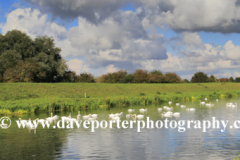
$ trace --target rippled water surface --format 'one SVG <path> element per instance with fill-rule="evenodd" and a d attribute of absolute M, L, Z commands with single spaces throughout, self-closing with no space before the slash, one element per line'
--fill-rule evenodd
<path fill-rule="evenodd" d="M 135 124 L 133 128 L 123 129 L 119 129 L 115 126 L 111 129 L 96 129 L 94 133 L 89 129 L 82 128 L 66 129 L 55 129 L 51 126 L 49 129 L 38 127 L 35 134 L 27 129 L 18 129 L 17 125 L 15 121 L 19 118 L 18 116 L 10 117 L 12 121 L 11 127 L 7 129 L 0 129 L 0 159 L 138 159 L 179 159 L 188 160 L 197 159 L 202 160 L 209 159 L 213 160 L 232 159 L 237 155 L 240 150 L 240 130 L 227 127 L 226 131 L 221 133 L 220 129 L 208 129 L 207 132 L 203 132 L 202 129 L 186 128 L 186 132 L 178 132 L 178 129 L 155 129 L 143 129 L 139 133 Z M 190 108 L 196 108 L 196 112 L 188 112 L 180 107 L 173 104 L 171 105 L 174 109 L 173 112 L 181 112 L 180 118 L 167 118 L 170 120 L 210 120 L 214 117 L 219 120 L 229 120 L 229 125 L 236 120 L 240 120 L 240 108 L 225 108 L 226 102 L 239 102 L 238 99 L 226 100 L 212 101 L 216 106 L 208 108 L 197 103 L 186 102 L 180 104 L 184 104 Z M 106 110 L 102 109 L 96 110 L 81 111 L 81 115 L 98 113 L 98 120 L 108 120 L 108 114 L 124 112 L 122 120 L 126 120 L 125 116 L 129 108 L 134 108 L 139 115 L 139 108 L 148 108 L 148 112 L 144 115 L 154 121 L 165 119 L 157 112 L 157 108 L 162 107 L 169 104 L 165 104 L 157 106 L 143 106 L 117 107 Z M 45 118 L 51 115 L 48 113 L 41 113 L 37 114 L 30 114 L 21 116 L 22 119 L 26 119 Z M 65 113 L 61 112 L 56 114 L 60 116 L 68 116 L 69 113 Z M 71 113 L 73 118 L 77 116 L 77 111 Z"/>

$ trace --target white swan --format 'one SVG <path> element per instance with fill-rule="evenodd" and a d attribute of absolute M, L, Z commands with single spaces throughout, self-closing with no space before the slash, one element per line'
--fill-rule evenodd
<path fill-rule="evenodd" d="M 131 114 L 126 114 L 126 118 L 128 119 L 131 118 Z"/>
<path fill-rule="evenodd" d="M 139 109 L 139 112 L 142 113 L 148 112 L 146 111 L 149 109 Z"/>
<path fill-rule="evenodd" d="M 91 116 L 92 118 L 97 119 L 98 115 L 96 114 L 92 114 Z"/>
<path fill-rule="evenodd" d="M 169 102 L 170 106 L 172 103 L 170 100 Z"/>
<path fill-rule="evenodd" d="M 204 104 L 208 107 L 213 107 L 215 105 L 213 104 L 211 102 L 209 103 Z"/>
<path fill-rule="evenodd" d="M 165 112 L 167 113 L 163 112 L 161 115 L 165 117 L 172 117 L 172 112 Z"/>
<path fill-rule="evenodd" d="M 179 106 L 180 104 L 181 103 L 176 103 L 176 106 Z"/>
<path fill-rule="evenodd" d="M 206 98 L 203 100 L 207 101 L 209 99 Z"/>
<path fill-rule="evenodd" d="M 173 110 L 173 107 L 169 107 L 165 108 L 165 110 L 169 111 Z"/>
<path fill-rule="evenodd" d="M 190 111 L 195 111 L 195 108 L 188 108 L 185 110 Z"/>
<path fill-rule="evenodd" d="M 206 103 L 203 101 L 199 100 L 201 105 L 204 105 Z"/>
<path fill-rule="evenodd" d="M 182 108 L 186 108 L 186 105 L 181 105 L 180 107 Z"/>
<path fill-rule="evenodd" d="M 52 122 L 55 118 L 53 117 L 53 113 L 51 113 L 51 117 L 46 118 L 46 120 L 50 122 L 51 124 Z"/>
<path fill-rule="evenodd" d="M 46 120 L 44 119 L 39 119 L 37 118 L 33 121 L 36 121 L 37 127 L 39 123 L 44 124 Z"/>
<path fill-rule="evenodd" d="M 122 112 L 120 113 L 113 114 L 113 116 L 117 117 L 121 117 L 123 113 Z"/>
<path fill-rule="evenodd" d="M 78 111 L 77 120 L 79 121 L 81 117 L 80 111 Z"/>
<path fill-rule="evenodd" d="M 131 113 L 135 111 L 135 109 L 128 109 L 128 112 Z"/>
<path fill-rule="evenodd" d="M 64 116 L 61 117 L 62 121 L 69 121 L 71 117 L 71 112 L 68 117 Z"/>
<path fill-rule="evenodd" d="M 158 110 L 157 108 L 158 112 L 162 112 L 162 108 L 158 108 Z"/>
<path fill-rule="evenodd" d="M 180 114 L 179 112 L 175 112 L 174 114 L 173 112 L 173 116 L 177 117 L 181 115 Z"/>
<path fill-rule="evenodd" d="M 85 121 L 86 120 L 91 117 L 89 115 L 85 115 L 82 117 Z"/>
<path fill-rule="evenodd" d="M 23 120 L 20 118 L 19 117 L 19 122 L 25 124 L 28 122 L 27 120 Z"/>
<path fill-rule="evenodd" d="M 109 114 L 109 119 L 110 119 L 116 115 L 114 114 Z"/>
<path fill-rule="evenodd" d="M 144 115 L 138 115 L 135 114 L 131 116 L 134 117 L 138 119 L 143 119 L 144 117 Z"/>

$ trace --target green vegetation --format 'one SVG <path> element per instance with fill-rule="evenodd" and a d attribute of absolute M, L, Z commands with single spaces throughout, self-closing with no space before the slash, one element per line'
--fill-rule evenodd
<path fill-rule="evenodd" d="M 172 102 L 191 101 L 196 102 L 205 98 L 214 99 L 218 98 L 219 99 L 230 98 L 240 96 L 240 84 L 236 83 L 191 83 L 169 84 L 116 84 L 94 83 L 0 83 L 0 114 L 21 114 L 31 112 L 43 111 L 66 110 L 92 109 L 100 107 L 101 108 L 105 108 L 117 106 L 123 106 L 140 104 L 144 105 L 153 104 L 159 104 L 163 102 L 174 101 Z M 86 99 L 85 96 L 85 91 L 86 93 Z"/>
<path fill-rule="evenodd" d="M 238 152 L 238 156 L 235 157 L 234 160 L 240 160 L 240 156 Z"/>
<path fill-rule="evenodd" d="M 17 30 L 12 30 L 3 35 L 0 34 L 0 77 L 1 81 L 12 82 L 54 82 L 56 77 L 63 77 L 67 68 L 66 61 L 60 56 L 61 49 L 56 47 L 55 48 L 54 39 L 46 36 L 36 37 L 34 40 L 29 36 L 27 34 Z"/>
<path fill-rule="evenodd" d="M 165 74 L 158 70 L 154 70 L 148 73 L 146 70 L 138 69 L 132 74 L 128 74 L 127 71 L 121 70 L 116 72 L 105 74 L 100 77 L 99 78 L 97 82 L 102 83 L 182 83 L 182 81 L 180 77 L 175 73 L 171 73 L 169 72 Z"/>

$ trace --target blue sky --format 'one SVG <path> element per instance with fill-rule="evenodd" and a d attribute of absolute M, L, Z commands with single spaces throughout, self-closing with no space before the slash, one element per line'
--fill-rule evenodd
<path fill-rule="evenodd" d="M 140 68 L 150 71 L 156 69 L 165 72 L 174 72 L 178 74 L 183 78 L 190 79 L 193 74 L 198 71 L 202 71 L 215 76 L 219 78 L 232 76 L 236 77 L 240 76 L 240 43 L 239 39 L 240 25 L 240 9 L 235 0 L 223 1 L 225 0 L 214 0 L 210 2 L 206 0 L 202 0 L 199 4 L 196 0 L 190 3 L 186 0 L 174 1 L 158 0 L 146 1 L 126 0 L 122 1 L 114 0 L 104 0 L 100 1 L 94 0 L 85 1 L 81 0 L 77 1 L 31 0 L 10 0 L 0 2 L 0 30 L 2 34 L 13 29 L 18 29 L 24 31 L 32 37 L 46 35 L 54 37 L 56 46 L 62 48 L 62 55 L 68 62 L 69 68 L 79 73 L 84 72 L 90 72 L 97 76 L 105 73 L 112 72 L 122 69 L 127 70 L 131 73 Z"/>

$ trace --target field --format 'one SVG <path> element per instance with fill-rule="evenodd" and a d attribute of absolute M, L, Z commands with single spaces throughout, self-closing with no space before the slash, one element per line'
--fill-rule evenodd
<path fill-rule="evenodd" d="M 43 111 L 68 110 L 93 109 L 99 107 L 105 108 L 117 106 L 122 106 L 140 104 L 147 105 L 153 103 L 157 104 L 169 101 L 177 102 L 186 101 L 197 101 L 205 99 L 203 98 L 216 99 L 222 99 L 240 96 L 240 83 L 205 83 L 195 84 L 191 83 L 173 84 L 123 84 L 83 83 L 0 83 L 0 114 L 21 114 L 30 112 Z M 85 96 L 85 91 L 86 93 L 86 99 Z"/>

